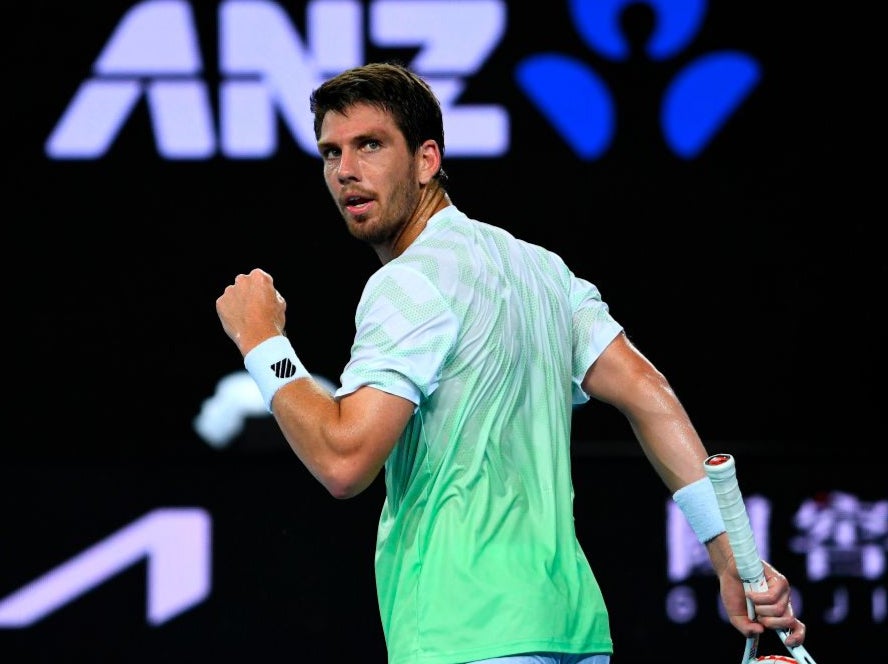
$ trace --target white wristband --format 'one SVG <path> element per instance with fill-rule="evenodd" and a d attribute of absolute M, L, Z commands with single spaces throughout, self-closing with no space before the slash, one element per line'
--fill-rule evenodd
<path fill-rule="evenodd" d="M 701 543 L 705 543 L 712 539 L 726 530 L 723 518 L 720 511 L 717 498 L 711 481 L 708 477 L 704 477 L 681 488 L 673 494 L 673 499 L 685 516 L 691 528 Z"/>
<path fill-rule="evenodd" d="M 244 365 L 257 385 L 267 409 L 272 413 L 271 404 L 276 391 L 286 384 L 310 375 L 298 358 L 287 337 L 279 335 L 265 340 L 249 351 L 244 358 Z"/>

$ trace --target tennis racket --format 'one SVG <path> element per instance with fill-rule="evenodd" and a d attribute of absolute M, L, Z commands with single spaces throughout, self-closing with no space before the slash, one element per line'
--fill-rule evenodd
<path fill-rule="evenodd" d="M 759 554 L 737 479 L 735 460 L 731 454 L 716 454 L 708 457 L 704 462 L 704 468 L 713 485 L 735 559 L 738 572 L 746 590 L 761 591 L 767 590 L 764 568 Z M 802 645 L 796 646 L 786 646 L 787 630 L 780 629 L 776 632 L 792 656 L 787 658 L 781 656 L 757 657 L 759 634 L 747 638 L 741 664 L 747 664 L 751 662 L 792 662 L 798 664 L 817 664 L 813 658 Z M 755 619 L 754 604 L 747 597 L 747 610 L 750 619 Z"/>

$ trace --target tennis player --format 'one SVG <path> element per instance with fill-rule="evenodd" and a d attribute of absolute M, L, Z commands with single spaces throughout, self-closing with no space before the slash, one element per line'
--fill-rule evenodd
<path fill-rule="evenodd" d="M 445 145 L 441 108 L 429 85 L 399 63 L 373 63 L 337 74 L 312 92 L 310 104 L 325 181 L 350 234 L 373 248 L 383 266 L 368 279 L 355 314 L 356 334 L 338 389 L 332 395 L 309 375 L 288 338 L 315 317 L 278 293 L 271 275 L 258 268 L 235 277 L 215 303 L 222 327 L 237 347 L 287 442 L 306 468 L 337 499 L 358 495 L 384 470 L 386 496 L 378 524 L 375 563 L 379 610 L 390 664 L 456 664 L 465 662 L 607 664 L 613 651 L 607 606 L 575 532 L 570 448 L 572 408 L 595 398 L 621 410 L 644 452 L 708 551 L 731 624 L 745 636 L 776 628 L 790 630 L 789 643 L 802 643 L 806 629 L 791 610 L 789 581 L 766 563 L 768 590 L 751 595 L 760 620 L 751 622 L 711 483 L 702 468 L 708 453 L 669 382 L 632 343 L 593 284 L 574 274 L 558 255 L 467 215 L 450 200 L 443 163 Z M 513 200 L 528 195 L 505 182 L 491 192 Z M 640 531 L 630 546 L 649 547 L 648 534 Z"/>

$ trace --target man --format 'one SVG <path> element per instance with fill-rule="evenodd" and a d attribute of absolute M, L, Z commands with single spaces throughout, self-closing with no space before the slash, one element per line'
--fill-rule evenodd
<path fill-rule="evenodd" d="M 592 283 L 575 276 L 555 253 L 519 240 L 502 229 L 469 218 L 452 203 L 445 188 L 443 123 L 439 103 L 426 83 L 399 63 L 374 63 L 345 72 L 323 83 L 311 96 L 315 132 L 327 186 L 352 235 L 372 246 L 383 265 L 367 282 L 356 312 L 356 336 L 339 388 L 333 395 L 313 380 L 285 336 L 287 303 L 262 269 L 237 276 L 215 303 L 224 330 L 237 346 L 289 445 L 317 480 L 339 499 L 363 492 L 385 467 L 386 500 L 379 521 L 375 563 L 379 604 L 390 664 L 451 664 L 483 661 L 608 663 L 612 652 L 607 609 L 574 529 L 570 464 L 571 409 L 593 397 L 617 407 L 627 418 L 646 455 L 709 552 L 730 621 L 745 636 L 773 627 L 791 630 L 787 645 L 801 644 L 806 628 L 792 613 L 788 580 L 766 564 L 769 591 L 752 595 L 760 619 L 748 620 L 745 598 L 703 462 L 709 455 L 666 378 L 631 344 Z"/>

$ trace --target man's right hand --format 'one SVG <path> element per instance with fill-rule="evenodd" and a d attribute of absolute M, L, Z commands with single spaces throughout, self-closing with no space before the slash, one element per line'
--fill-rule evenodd
<path fill-rule="evenodd" d="M 216 301 L 216 310 L 225 332 L 234 342 L 243 356 L 262 341 L 276 335 L 284 334 L 286 319 L 286 302 L 274 286 L 272 277 L 261 269 L 255 268 L 248 274 L 240 274 L 235 277 L 234 283 L 226 287 L 223 293 Z"/>

